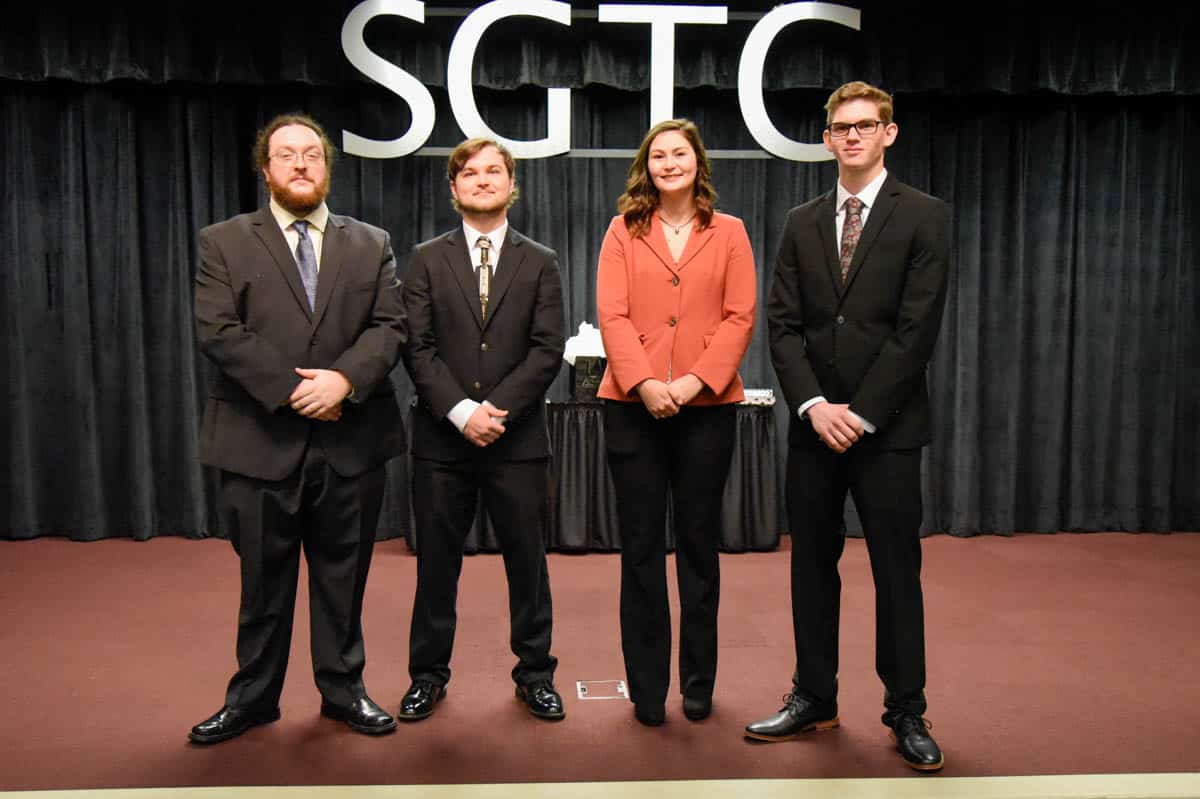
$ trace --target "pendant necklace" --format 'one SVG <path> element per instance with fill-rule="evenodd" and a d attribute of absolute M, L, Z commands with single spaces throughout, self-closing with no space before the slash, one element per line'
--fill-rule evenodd
<path fill-rule="evenodd" d="M 660 212 L 659 216 L 665 227 L 669 227 L 675 236 L 680 235 L 680 231 L 683 227 L 691 222 L 696 217 L 696 212 L 678 224 L 670 223 Z"/>

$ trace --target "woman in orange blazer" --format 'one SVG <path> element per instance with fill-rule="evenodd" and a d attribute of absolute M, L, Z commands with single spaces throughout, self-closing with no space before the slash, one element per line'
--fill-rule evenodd
<path fill-rule="evenodd" d="M 750 341 L 755 316 L 756 286 L 753 252 L 740 219 L 716 212 L 710 166 L 697 127 L 688 120 L 668 120 L 653 127 L 645 137 L 630 168 L 627 186 L 605 237 L 599 258 L 597 300 L 607 367 L 597 395 L 605 399 L 605 433 L 609 465 L 614 481 L 622 540 L 621 637 L 627 680 L 637 719 L 650 727 L 663 723 L 670 676 L 671 625 L 665 569 L 665 528 L 668 493 L 672 498 L 680 604 L 680 685 L 685 716 L 695 721 L 709 716 L 716 671 L 721 498 L 734 443 L 736 403 L 743 399 L 743 385 L 737 370 Z"/>

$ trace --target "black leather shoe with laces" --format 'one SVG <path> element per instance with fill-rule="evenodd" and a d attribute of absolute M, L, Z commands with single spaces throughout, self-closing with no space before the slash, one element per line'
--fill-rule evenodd
<path fill-rule="evenodd" d="M 940 749 L 929 733 L 932 725 L 920 715 L 913 713 L 902 713 L 893 717 L 889 725 L 896 742 L 896 747 L 907 764 L 915 770 L 928 772 L 941 770 L 944 765 L 944 758 Z"/>
<path fill-rule="evenodd" d="M 262 708 L 224 706 L 216 713 L 204 721 L 194 726 L 189 733 L 189 739 L 196 744 L 212 744 L 231 739 L 240 735 L 255 726 L 272 722 L 280 718 L 280 709 L 276 705 Z"/>
<path fill-rule="evenodd" d="M 445 687 L 425 680 L 415 680 L 402 699 L 397 716 L 400 721 L 416 721 L 429 717 L 434 712 L 435 706 L 445 694 Z"/>
<path fill-rule="evenodd" d="M 530 713 L 537 717 L 549 720 L 560 720 L 566 717 L 561 697 L 555 689 L 550 680 L 538 680 L 527 685 L 516 685 L 516 697 L 526 705 Z"/>
<path fill-rule="evenodd" d="M 322 702 L 320 712 L 322 716 L 344 722 L 352 729 L 363 734 L 381 734 L 393 731 L 397 726 L 395 719 L 365 695 L 358 698 L 348 705 L 339 705 L 326 701 Z"/>
<path fill-rule="evenodd" d="M 836 704 L 815 702 L 802 695 L 790 693 L 783 696 L 784 706 L 779 712 L 768 718 L 752 723 L 745 728 L 744 736 L 751 739 L 774 742 L 792 739 L 804 732 L 816 730 L 825 730 L 837 727 L 839 722 Z"/>

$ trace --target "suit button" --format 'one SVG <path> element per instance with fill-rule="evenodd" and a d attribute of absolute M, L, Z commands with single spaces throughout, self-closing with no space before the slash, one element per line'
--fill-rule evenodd
<path fill-rule="evenodd" d="M 484 343 L 481 343 L 481 350 L 486 352 L 488 349 L 488 345 L 486 342 L 482 342 Z"/>
<path fill-rule="evenodd" d="M 677 321 L 676 317 L 672 316 L 669 320 L 668 322 L 669 326 L 673 327 L 677 325 Z"/>
<path fill-rule="evenodd" d="M 827 367 L 832 368 L 835 366 L 835 362 L 832 358 L 826 362 Z"/>
<path fill-rule="evenodd" d="M 472 385 L 473 389 L 478 390 L 481 388 L 481 384 L 477 381 L 474 381 Z"/>
<path fill-rule="evenodd" d="M 836 322 L 838 325 L 842 325 L 846 322 L 844 316 L 840 315 L 836 317 Z"/>
<path fill-rule="evenodd" d="M 680 282 L 679 277 L 675 275 L 672 279 L 672 285 L 674 286 L 678 286 Z"/>

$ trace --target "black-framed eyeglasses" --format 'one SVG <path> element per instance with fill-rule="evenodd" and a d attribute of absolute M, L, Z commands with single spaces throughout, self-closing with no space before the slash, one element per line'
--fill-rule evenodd
<path fill-rule="evenodd" d="M 827 128 L 832 138 L 841 138 L 847 136 L 851 128 L 856 129 L 859 134 L 863 136 L 869 136 L 874 134 L 883 122 L 880 120 L 874 120 L 868 119 L 850 123 L 838 122 L 830 124 Z"/>

